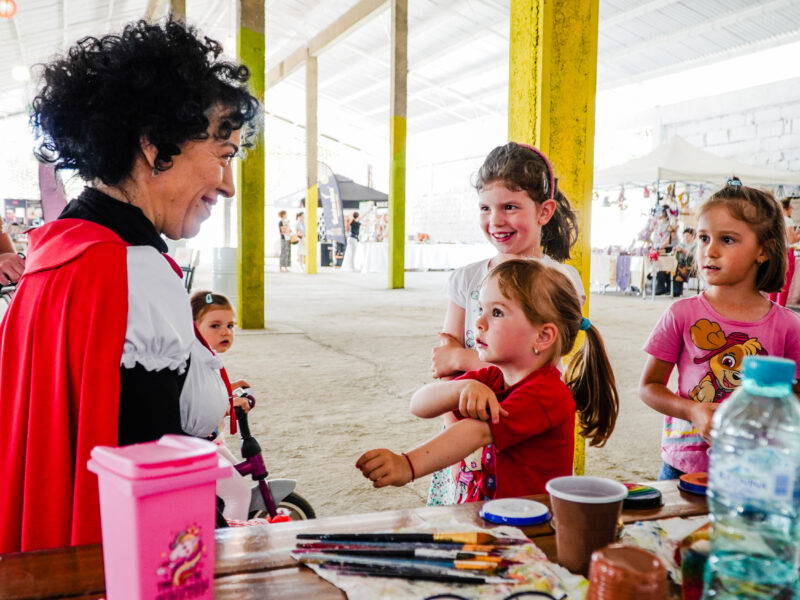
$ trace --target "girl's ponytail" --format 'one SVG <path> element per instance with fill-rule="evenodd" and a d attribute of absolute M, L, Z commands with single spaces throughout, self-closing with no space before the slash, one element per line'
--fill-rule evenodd
<path fill-rule="evenodd" d="M 570 361 L 564 376 L 565 381 L 573 395 L 582 428 L 581 434 L 590 440 L 590 445 L 602 447 L 613 432 L 619 408 L 619 399 L 614 376 L 602 339 L 594 326 L 590 325 L 589 329 L 585 331 L 586 339 L 581 350 L 575 353 Z"/>
<path fill-rule="evenodd" d="M 570 249 L 577 242 L 578 232 L 577 215 L 573 210 L 569 201 L 563 194 L 560 189 L 557 189 L 554 198 L 556 205 L 554 213 L 549 221 L 542 228 L 541 242 L 544 253 L 560 263 L 570 259 Z"/>

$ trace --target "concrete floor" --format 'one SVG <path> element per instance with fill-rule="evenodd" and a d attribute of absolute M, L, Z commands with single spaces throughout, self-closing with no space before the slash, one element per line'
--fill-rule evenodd
<path fill-rule="evenodd" d="M 422 420 L 409 415 L 408 402 L 415 389 L 430 381 L 429 358 L 447 304 L 444 287 L 450 272 L 407 272 L 405 290 L 386 290 L 386 275 L 350 273 L 325 268 L 317 275 L 266 273 L 266 329 L 238 332 L 235 344 L 223 358 L 232 378 L 248 378 L 260 401 L 252 415 L 253 431 L 265 448 L 267 464 L 273 475 L 298 479 L 298 490 L 323 516 L 416 506 L 425 502 L 429 478 L 423 478 L 403 488 L 374 490 L 353 466 L 362 451 L 381 446 L 400 451 L 414 447 L 440 431 L 439 420 Z M 662 296 L 653 301 L 631 296 L 591 294 L 589 315 L 604 337 L 614 368 L 622 404 L 616 431 L 604 448 L 588 448 L 586 473 L 612 477 L 622 481 L 655 479 L 659 466 L 661 416 L 642 404 L 635 391 L 646 356 L 640 350 L 653 325 L 671 300 Z M 200 272 L 195 290 L 209 284 L 208 274 Z"/>

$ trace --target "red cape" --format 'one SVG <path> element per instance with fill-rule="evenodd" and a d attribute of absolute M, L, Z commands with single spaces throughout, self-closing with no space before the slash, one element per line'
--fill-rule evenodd
<path fill-rule="evenodd" d="M 120 365 L 128 312 L 126 243 L 108 228 L 86 221 L 68 218 L 47 224 L 30 233 L 26 270 L 0 328 L 0 540 L 0 553 L 101 542 L 97 477 L 86 469 L 90 451 L 97 444 L 117 446 L 120 387 Z"/>

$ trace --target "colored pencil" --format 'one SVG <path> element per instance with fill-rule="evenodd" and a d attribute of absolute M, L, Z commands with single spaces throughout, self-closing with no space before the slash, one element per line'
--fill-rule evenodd
<path fill-rule="evenodd" d="M 429 572 L 406 568 L 391 568 L 350 565 L 346 566 L 326 563 L 322 563 L 318 566 L 326 569 L 333 570 L 344 575 L 351 575 L 400 578 L 410 580 L 423 580 L 447 583 L 465 583 L 476 584 L 499 583 L 515 583 L 516 580 L 493 576 L 474 575 L 466 573 L 458 573 L 454 574 Z"/>
<path fill-rule="evenodd" d="M 453 532 L 451 533 L 305 533 L 297 534 L 297 539 L 316 539 L 326 541 L 348 541 L 352 542 L 367 541 L 408 542 L 421 542 L 425 543 L 438 542 L 472 544 L 483 544 L 498 543 L 500 539 L 491 534 L 483 532 Z M 521 543 L 520 540 L 510 540 L 503 539 L 503 543 Z"/>

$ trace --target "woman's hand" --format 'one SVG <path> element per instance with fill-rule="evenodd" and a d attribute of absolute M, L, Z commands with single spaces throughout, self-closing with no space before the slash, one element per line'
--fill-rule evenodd
<path fill-rule="evenodd" d="M 459 403 L 458 410 L 462 416 L 483 421 L 499 422 L 500 416 L 508 416 L 508 412 L 501 406 L 494 391 L 483 383 L 473 380 L 469 380 L 460 392 L 459 399 Z"/>
<path fill-rule="evenodd" d="M 696 402 L 691 410 L 691 421 L 706 443 L 711 444 L 710 434 L 714 412 L 719 408 L 720 404 L 709 402 Z"/>
<path fill-rule="evenodd" d="M 372 481 L 375 488 L 380 488 L 390 485 L 400 487 L 411 481 L 412 475 L 409 462 L 404 456 L 394 453 L 387 449 L 375 449 L 366 452 L 360 456 L 355 465 L 361 471 L 364 476 Z"/>
<path fill-rule="evenodd" d="M 0 254 L 0 285 L 7 285 L 18 281 L 23 273 L 26 261 L 14 252 L 6 253 Z"/>
<path fill-rule="evenodd" d="M 245 380 L 237 380 L 232 382 L 231 383 L 231 390 L 235 390 L 239 388 L 249 388 L 251 387 L 249 383 Z"/>

